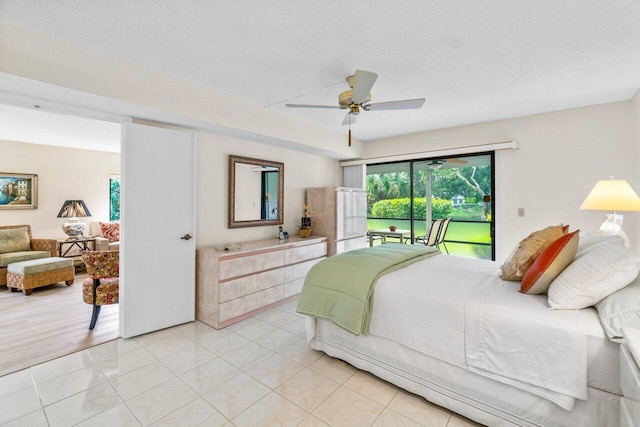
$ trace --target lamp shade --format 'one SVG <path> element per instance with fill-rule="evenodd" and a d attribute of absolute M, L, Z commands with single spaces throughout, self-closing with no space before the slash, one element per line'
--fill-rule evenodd
<path fill-rule="evenodd" d="M 57 216 L 59 218 L 67 218 L 90 217 L 91 214 L 83 200 L 66 200 L 64 203 Z"/>
<path fill-rule="evenodd" d="M 615 180 L 611 179 L 598 181 L 580 207 L 581 210 L 597 210 L 614 212 L 617 211 L 640 211 L 640 199 L 626 180 Z"/>

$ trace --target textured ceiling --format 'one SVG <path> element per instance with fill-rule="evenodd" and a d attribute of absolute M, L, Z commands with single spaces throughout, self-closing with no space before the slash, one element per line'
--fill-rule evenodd
<path fill-rule="evenodd" d="M 640 2 L 633 0 L 515 0 L 383 1 L 361 0 L 342 1 L 284 0 L 261 1 L 157 0 L 1 0 L 0 17 L 60 39 L 195 82 L 270 109 L 274 109 L 342 133 L 348 131 L 341 125 L 345 111 L 335 110 L 288 109 L 283 102 L 336 105 L 338 93 L 348 88 L 344 78 L 359 68 L 380 74 L 372 90 L 373 103 L 424 96 L 426 103 L 420 110 L 363 112 L 352 129 L 357 139 L 366 140 L 630 98 L 640 86 Z"/>

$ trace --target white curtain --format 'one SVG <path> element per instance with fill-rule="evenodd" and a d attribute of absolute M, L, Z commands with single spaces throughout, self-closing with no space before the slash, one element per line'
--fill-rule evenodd
<path fill-rule="evenodd" d="M 366 181 L 365 177 L 366 171 L 366 165 L 362 164 L 357 165 L 345 166 L 343 168 L 343 186 L 349 188 L 359 188 L 366 189 Z"/>

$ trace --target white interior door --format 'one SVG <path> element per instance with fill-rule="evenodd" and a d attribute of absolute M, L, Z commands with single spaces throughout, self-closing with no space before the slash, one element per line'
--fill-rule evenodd
<path fill-rule="evenodd" d="M 195 236 L 195 135 L 191 133 L 127 123 L 123 129 L 121 206 L 122 220 L 121 245 L 121 270 L 120 335 L 125 338 L 195 320 L 195 239 L 183 239 L 185 235 Z"/>

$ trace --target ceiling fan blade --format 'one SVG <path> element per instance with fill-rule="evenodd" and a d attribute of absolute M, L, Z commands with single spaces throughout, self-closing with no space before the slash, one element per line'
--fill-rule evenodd
<path fill-rule="evenodd" d="M 455 158 L 448 158 L 450 159 L 446 159 L 446 163 L 464 164 L 468 164 L 468 161 L 466 160 Z"/>
<path fill-rule="evenodd" d="M 351 98 L 353 103 L 357 104 L 361 104 L 366 101 L 368 95 L 378 76 L 376 73 L 368 72 L 369 71 L 356 70 L 355 75 L 355 79 Z"/>
<path fill-rule="evenodd" d="M 342 125 L 348 125 L 353 124 L 356 122 L 358 115 L 347 113 L 342 123 Z"/>
<path fill-rule="evenodd" d="M 339 109 L 342 107 L 338 106 L 317 105 L 299 104 L 286 104 L 285 103 L 286 107 L 295 108 L 313 108 L 332 109 Z"/>
<path fill-rule="evenodd" d="M 418 109 L 422 107 L 425 101 L 424 97 L 417 99 L 411 99 L 407 100 L 393 101 L 370 104 L 363 106 L 366 111 L 387 110 L 414 109 Z"/>

